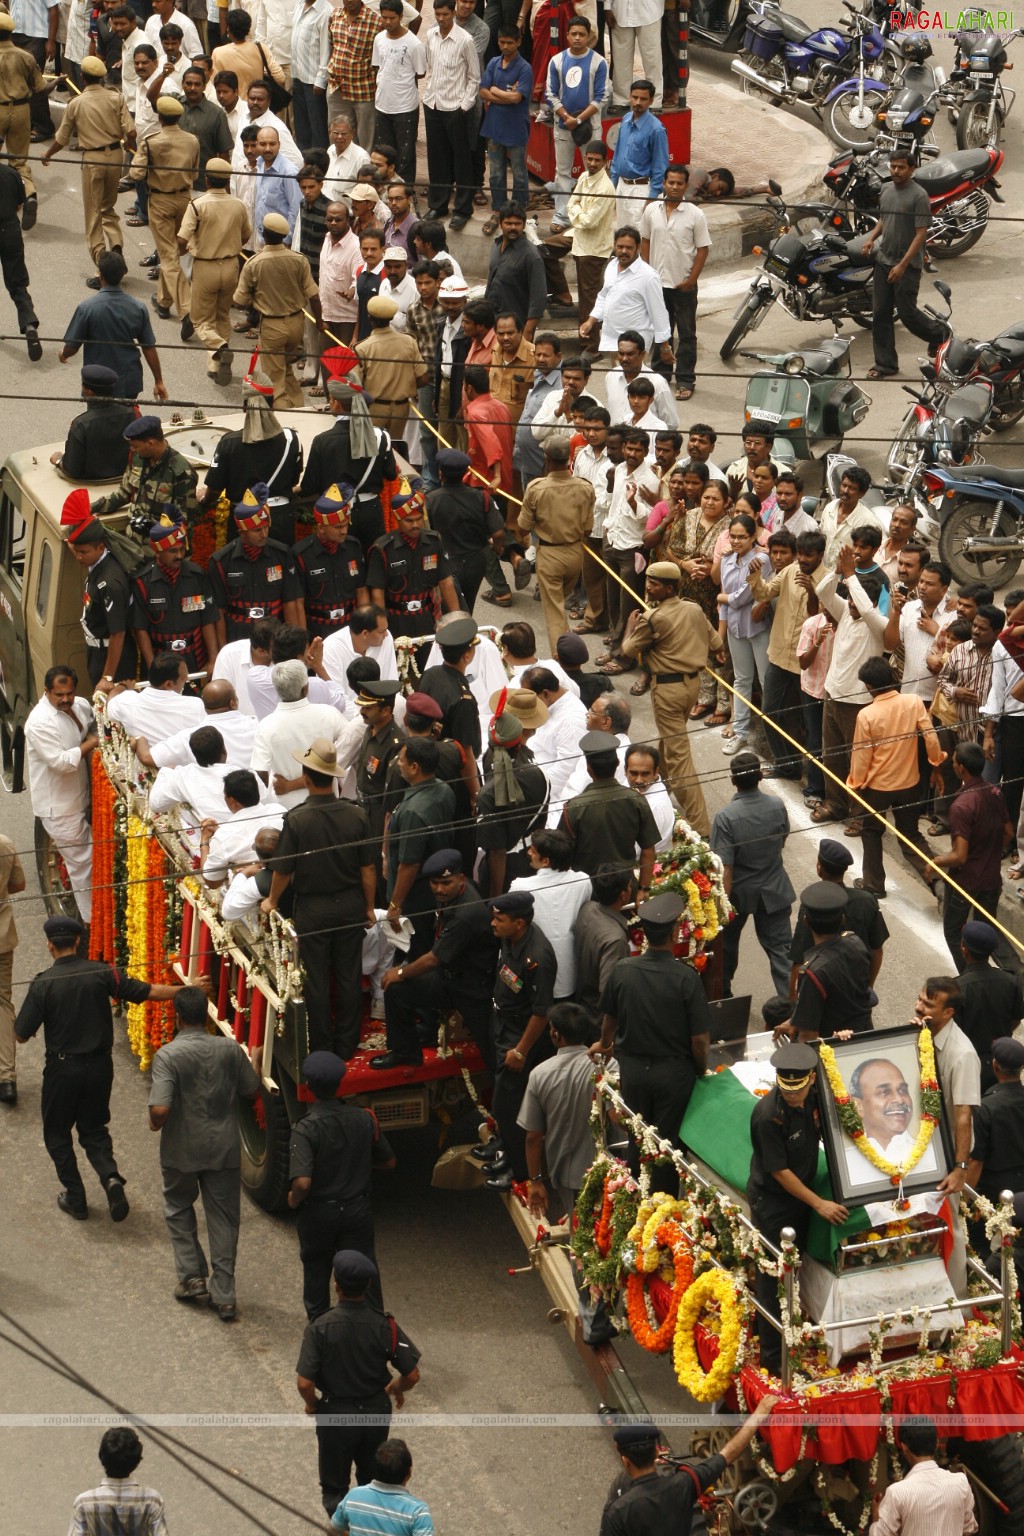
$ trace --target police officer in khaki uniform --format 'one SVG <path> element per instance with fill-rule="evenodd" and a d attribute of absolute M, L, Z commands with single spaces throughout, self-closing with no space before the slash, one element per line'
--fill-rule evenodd
<path fill-rule="evenodd" d="M 653 682 L 652 699 L 663 765 L 663 776 L 692 828 L 706 837 L 711 827 L 704 798 L 692 761 L 687 731 L 690 712 L 698 697 L 701 671 L 707 664 L 709 652 L 722 659 L 722 644 L 718 634 L 697 604 L 679 598 L 680 569 L 671 561 L 656 562 L 648 568 L 646 584 L 647 613 L 637 609 L 629 618 L 622 645 L 625 656 L 642 657 Z"/>
<path fill-rule="evenodd" d="M 86 82 L 81 95 L 70 100 L 56 132 L 54 142 L 42 157 L 41 165 L 48 166 L 57 153 L 75 138 L 83 151 L 81 171 L 86 241 L 94 264 L 107 249 L 122 251 L 123 233 L 116 211 L 116 199 L 122 164 L 122 143 L 133 149 L 135 143 L 135 128 L 123 94 L 105 87 L 106 69 L 101 59 L 90 55 L 80 63 Z"/>
<path fill-rule="evenodd" d="M 259 312 L 259 349 L 261 362 L 272 383 L 277 407 L 287 409 L 301 409 L 305 400 L 293 365 L 303 350 L 304 319 L 303 310 L 308 307 L 319 331 L 323 326 L 318 285 L 312 274 L 307 258 L 283 244 L 290 234 L 287 220 L 276 211 L 264 215 L 262 231 L 265 246 L 242 269 L 232 303 Z"/>
<path fill-rule="evenodd" d="M 538 540 L 536 572 L 549 638 L 549 654 L 554 655 L 557 639 L 569 629 L 565 614 L 565 603 L 583 579 L 584 539 L 592 530 L 595 501 L 594 488 L 590 481 L 573 475 L 568 468 L 570 451 L 568 442 L 551 437 L 545 445 L 543 475 L 531 481 L 524 493 L 517 525 L 526 532 L 534 532 Z"/>
<path fill-rule="evenodd" d="M 243 202 L 226 191 L 232 170 L 227 160 L 215 158 L 206 163 L 207 190 L 187 205 L 177 236 L 178 253 L 191 252 L 193 259 L 189 324 L 182 326 L 184 340 L 193 332 L 208 351 L 208 375 L 222 386 L 231 382 L 231 302 L 237 279 L 240 254 L 252 237 L 252 222 Z"/>
<path fill-rule="evenodd" d="M 367 311 L 371 325 L 370 334 L 353 347 L 360 359 L 364 386 L 371 401 L 370 415 L 374 425 L 387 431 L 393 440 L 404 440 L 411 402 L 416 401 L 419 386 L 428 382 L 430 375 L 415 338 L 407 332 L 393 329 L 391 323 L 400 308 L 392 297 L 376 294 L 368 300 Z"/>
<path fill-rule="evenodd" d="M 146 181 L 149 189 L 148 217 L 159 259 L 159 273 L 153 305 L 162 319 L 170 319 L 172 307 L 184 322 L 190 311 L 190 285 L 180 266 L 177 234 L 189 204 L 191 191 L 199 172 L 199 140 L 182 129 L 179 120 L 184 110 L 184 104 L 176 97 L 161 95 L 156 104 L 161 129 L 144 140 L 134 157 L 128 174 L 134 182 Z M 183 325 L 183 340 L 192 332 Z"/>
<path fill-rule="evenodd" d="M 26 194 L 21 226 L 26 232 L 35 225 L 37 212 L 37 198 L 28 157 L 30 144 L 30 101 L 33 94 L 46 91 L 47 87 L 39 68 L 31 54 L 13 44 L 11 35 L 16 29 L 14 18 L 5 12 L 0 14 L 0 142 L 4 145 L 10 166 L 21 174 Z"/>

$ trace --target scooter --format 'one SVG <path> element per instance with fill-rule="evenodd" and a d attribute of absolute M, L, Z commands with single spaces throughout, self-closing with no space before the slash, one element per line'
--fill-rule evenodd
<path fill-rule="evenodd" d="M 950 152 L 917 169 L 914 181 L 928 193 L 933 217 L 927 236 L 928 255 L 941 259 L 954 259 L 973 247 L 983 236 L 990 217 L 990 199 L 1002 202 L 996 177 L 1004 158 L 1001 150 L 991 148 Z M 832 159 L 822 179 L 839 204 L 857 211 L 852 221 L 863 234 L 875 223 L 883 184 L 889 180 L 888 167 L 879 151 L 867 155 L 841 154 Z"/>
<path fill-rule="evenodd" d="M 1004 469 L 988 465 L 959 467 L 935 465 L 920 472 L 916 484 L 929 501 L 939 526 L 938 555 L 949 566 L 958 584 L 980 580 L 997 589 L 1012 579 L 1024 558 L 1024 469 Z"/>
<path fill-rule="evenodd" d="M 771 423 L 775 431 L 775 452 L 786 443 L 797 461 L 820 458 L 841 448 L 844 434 L 864 419 L 872 401 L 850 377 L 850 339 L 835 336 L 814 341 L 798 351 L 770 353 L 744 351 L 741 355 L 768 365 L 754 373 L 748 382 L 744 405 L 744 419 Z"/>
<path fill-rule="evenodd" d="M 827 110 L 828 130 L 837 143 L 853 148 L 868 148 L 873 140 L 876 115 L 890 95 L 886 81 L 867 75 L 867 67 L 882 58 L 886 36 L 872 15 L 860 14 L 850 0 L 841 0 L 850 17 L 846 31 L 831 27 L 813 29 L 798 18 L 780 10 L 774 0 L 752 0 L 740 57 L 731 61 L 731 70 L 742 78 L 744 93 L 765 96 L 780 103 L 804 102 L 821 115 Z"/>

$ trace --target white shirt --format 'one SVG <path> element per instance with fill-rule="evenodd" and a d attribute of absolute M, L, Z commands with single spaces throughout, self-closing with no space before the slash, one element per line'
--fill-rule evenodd
<path fill-rule="evenodd" d="M 849 590 L 860 615 L 854 620 L 847 601 L 838 597 L 835 590 L 840 577 L 833 571 L 815 588 L 820 603 L 838 622 L 831 661 L 825 680 L 825 691 L 835 703 L 866 704 L 870 702 L 870 695 L 858 676 L 859 669 L 865 660 L 882 654 L 886 618 L 871 604 L 855 574 L 846 579 Z"/>
<path fill-rule="evenodd" d="M 406 316 L 409 309 L 419 296 L 415 281 L 407 271 L 397 286 L 393 286 L 388 278 L 384 277 L 378 293 L 385 297 L 391 297 L 399 306 L 398 312 L 392 319 L 390 323 L 393 329 L 403 331 L 407 329 Z"/>
<path fill-rule="evenodd" d="M 606 450 L 602 449 L 599 455 L 588 443 L 576 455 L 572 468 L 573 474 L 590 482 L 595 490 L 595 504 L 591 537 L 598 541 L 602 538 L 611 494 L 608 488 L 607 474 L 611 466 Z"/>
<path fill-rule="evenodd" d="M 175 24 L 182 29 L 182 56 L 189 61 L 205 51 L 194 23 L 188 15 L 176 8 L 166 23 L 158 16 L 154 14 L 146 21 L 144 28 L 147 40 L 157 51 L 158 59 L 162 57 L 163 51 L 159 35 L 161 28 L 166 24 Z"/>
<path fill-rule="evenodd" d="M 881 524 L 873 509 L 862 501 L 858 501 L 852 512 L 841 523 L 839 519 L 840 505 L 836 497 L 827 503 L 821 510 L 819 521 L 819 529 L 826 539 L 826 548 L 822 563 L 833 568 L 837 561 L 839 551 L 846 543 L 852 543 L 854 529 L 866 527 L 881 529 Z M 743 460 L 742 473 L 746 474 L 746 459 Z"/>
<path fill-rule="evenodd" d="M 565 803 L 583 792 L 591 782 L 586 758 L 580 755 L 577 760 L 558 800 L 552 796 L 547 824 L 550 829 L 558 829 Z M 616 743 L 617 764 L 615 774 L 615 780 L 628 788 L 628 783 L 625 772 L 625 754 L 631 744 L 627 734 L 618 734 L 609 738 L 609 750 L 612 750 L 612 741 Z"/>
<path fill-rule="evenodd" d="M 253 32 L 249 36 L 267 44 L 275 58 L 287 71 L 291 64 L 291 42 L 294 7 L 293 0 L 261 0 L 261 14 L 258 34 L 256 30 L 257 24 L 255 14 Z"/>
<path fill-rule="evenodd" d="M 679 430 L 679 412 L 670 387 L 662 375 L 643 365 L 639 374 L 650 379 L 656 389 L 651 408 L 666 430 Z M 617 367 L 605 376 L 605 399 L 613 425 L 628 422 L 631 417 L 627 397 L 627 382 L 621 368 Z M 708 473 L 715 473 L 710 465 Z M 718 478 L 724 478 L 719 471 Z"/>
<path fill-rule="evenodd" d="M 549 868 L 540 868 L 527 877 L 520 877 L 512 881 L 509 891 L 528 891 L 534 898 L 534 922 L 549 941 L 555 953 L 557 964 L 554 992 L 555 999 L 571 997 L 575 989 L 575 974 L 576 968 L 573 935 L 574 926 L 580 909 L 592 896 L 591 880 L 579 871 L 559 871 Z"/>
<path fill-rule="evenodd" d="M 918 627 L 918 620 L 923 612 L 923 603 L 918 597 L 906 603 L 901 612 L 899 621 L 900 639 L 904 649 L 904 665 L 901 692 L 919 696 L 927 703 L 933 699 L 938 683 L 938 674 L 929 672 L 926 662 L 929 652 L 937 642 L 938 636 Z M 957 617 L 955 605 L 947 609 L 943 601 L 930 617 L 938 624 L 940 635 Z"/>
<path fill-rule="evenodd" d="M 658 827 L 660 838 L 655 847 L 655 851 L 659 853 L 667 851 L 672 844 L 677 813 L 667 788 L 663 781 L 659 778 L 641 792 L 650 808 Z"/>
<path fill-rule="evenodd" d="M 568 443 L 574 431 L 571 416 L 561 414 L 563 391 L 557 387 L 546 395 L 530 425 L 531 432 L 536 441 L 543 444 L 548 440 L 556 439 Z"/>
<path fill-rule="evenodd" d="M 427 62 L 424 44 L 411 33 L 393 40 L 382 30 L 374 39 L 370 63 L 377 69 L 375 100 L 375 108 L 386 115 L 395 115 L 417 110 L 419 105 L 418 78 L 425 74 Z"/>
<path fill-rule="evenodd" d="M 648 261 L 658 274 L 664 288 L 675 288 L 689 278 L 698 250 L 709 249 L 712 244 L 705 215 L 697 204 L 683 202 L 670 212 L 664 200 L 646 206 L 641 216 L 639 227 L 641 238 L 650 241 Z"/>
<path fill-rule="evenodd" d="M 340 152 L 332 144 L 328 151 L 328 173 L 324 182 L 323 191 L 330 201 L 349 201 L 349 197 L 359 171 L 369 158 L 367 153 L 354 139 L 347 148 Z"/>
<path fill-rule="evenodd" d="M 997 641 L 992 652 L 992 675 L 989 693 L 980 712 L 985 718 L 998 720 L 1002 715 L 1024 715 L 1024 702 L 1013 698 L 1010 691 L 1021 678 L 1021 670 L 1009 654 L 1001 641 Z"/>
<path fill-rule="evenodd" d="M 328 636 L 324 641 L 323 664 L 330 677 L 345 689 L 346 705 L 355 697 L 348 687 L 346 675 L 348 666 L 356 657 L 349 629 L 348 625 Z M 381 680 L 398 679 L 397 661 L 393 637 L 388 631 L 378 632 L 373 637 L 374 641 L 364 654 L 378 663 Z"/>
<path fill-rule="evenodd" d="M 312 704 L 306 698 L 295 701 L 280 702 L 272 714 L 260 722 L 253 750 L 252 767 L 256 773 L 269 773 L 271 781 L 276 773 L 290 779 L 298 777 L 301 770 L 292 750 L 305 751 L 317 738 L 326 738 L 338 746 L 341 740 L 344 718 L 338 710 L 327 704 Z M 307 791 L 304 786 L 277 797 L 281 804 L 289 809 L 307 799 Z"/>
<path fill-rule="evenodd" d="M 659 22 L 663 14 L 664 6 L 661 0 L 615 0 L 614 15 L 616 25 L 625 28 L 637 28 Z"/>
<path fill-rule="evenodd" d="M 671 333 L 660 277 L 652 267 L 638 257 L 626 269 L 622 270 L 614 257 L 606 267 L 603 285 L 592 311 L 592 317 L 601 322 L 599 348 L 603 351 L 615 351 L 620 333 L 631 328 L 643 336 L 647 350 L 655 343 L 669 341 Z"/>
<path fill-rule="evenodd" d="M 427 30 L 424 40 L 426 59 L 426 80 L 423 90 L 423 105 L 437 110 L 470 112 L 476 104 L 480 87 L 481 72 L 476 47 L 470 34 L 454 24 L 447 36 L 443 38 L 437 25 Z"/>
<path fill-rule="evenodd" d="M 292 28 L 290 41 L 292 77 L 300 82 L 326 90 L 330 47 L 329 23 L 332 7 L 328 0 L 315 0 L 308 6 L 304 0 L 299 0 L 293 11 Z"/>
<path fill-rule="evenodd" d="M 221 903 L 221 918 L 227 922 L 248 921 L 254 932 L 258 925 L 258 911 L 263 897 L 257 885 L 256 878 L 238 871 L 231 879 L 222 896 Z"/>
<path fill-rule="evenodd" d="M 206 722 L 206 713 L 200 699 L 163 688 L 146 688 L 137 692 L 129 690 L 110 699 L 107 709 L 108 717 L 121 725 L 130 736 L 144 736 L 151 746 L 182 730 L 192 731 Z"/>
<path fill-rule="evenodd" d="M 227 679 L 234 688 L 238 701 L 239 710 L 248 715 L 256 715 L 248 691 L 248 675 L 252 665 L 250 643 L 248 639 L 241 639 L 228 643 L 219 650 L 213 668 L 212 679 Z"/>
<path fill-rule="evenodd" d="M 303 157 L 287 125 L 269 109 L 261 115 L 253 117 L 247 108 L 240 121 L 231 162 L 233 173 L 243 173 L 250 170 L 242 147 L 241 132 L 245 126 L 272 127 L 278 132 L 280 143 L 280 153 L 297 171 L 303 165 Z"/>
<path fill-rule="evenodd" d="M 576 699 L 580 699 L 580 689 L 578 684 L 567 674 L 558 661 L 553 658 L 542 658 L 535 661 L 513 665 L 507 687 L 524 687 L 521 680 L 525 672 L 541 666 L 554 674 L 560 687 L 567 689 Z"/>
<path fill-rule="evenodd" d="M 337 765 L 346 769 L 344 777 L 339 780 L 339 793 L 341 797 L 353 800 L 357 799 L 356 776 L 355 768 L 367 728 L 358 711 L 352 719 L 346 719 L 343 724 L 340 738 L 336 747 Z"/>
<path fill-rule="evenodd" d="M 918 1462 L 910 1468 L 905 1478 L 888 1486 L 878 1511 L 878 1519 L 869 1527 L 869 1536 L 940 1536 L 967 1536 L 978 1529 L 974 1508 L 974 1496 L 966 1475 L 940 1468 L 932 1458 Z"/>
<path fill-rule="evenodd" d="M 54 818 L 83 812 L 89 803 L 90 777 L 88 759 L 81 756 L 80 743 L 96 729 L 92 705 L 85 698 L 75 697 L 73 714 L 58 710 L 44 695 L 27 716 L 25 730 L 30 796 L 34 814 L 41 818 Z"/>
<path fill-rule="evenodd" d="M 605 523 L 604 538 L 613 550 L 641 549 L 642 537 L 651 508 L 637 490 L 634 510 L 626 496 L 627 487 L 633 485 L 660 492 L 660 482 L 657 475 L 646 462 L 633 473 L 624 461 L 615 467 L 612 495 Z"/>
<path fill-rule="evenodd" d="M 249 694 L 257 720 L 262 721 L 274 712 L 281 701 L 271 679 L 272 667 L 257 665 L 250 668 L 248 682 Z M 349 696 L 345 687 L 329 679 L 325 680 L 311 675 L 308 680 L 308 703 L 330 705 L 344 714 L 348 714 L 347 703 Z"/>
<path fill-rule="evenodd" d="M 131 114 L 135 114 L 139 84 L 139 80 L 134 65 L 134 51 L 142 44 L 149 44 L 149 38 L 144 30 L 136 26 L 122 45 L 121 67 L 122 91 Z M 160 51 L 159 43 L 156 44 L 158 55 Z"/>
<path fill-rule="evenodd" d="M 580 756 L 579 742 L 587 729 L 586 718 L 587 712 L 580 699 L 567 691 L 548 706 L 548 719 L 530 740 L 529 747 L 535 762 L 542 770 L 547 778 L 552 799 L 561 798 L 566 784 Z"/>
<path fill-rule="evenodd" d="M 207 715 L 204 723 L 212 726 L 220 732 L 225 745 L 228 769 L 249 769 L 257 726 L 256 717 L 242 713 L 240 709 Z M 152 755 L 158 769 L 183 766 L 195 761 L 190 746 L 191 728 L 181 731 L 153 746 Z"/>
<path fill-rule="evenodd" d="M 231 865 L 254 862 L 256 858 L 253 842 L 259 831 L 264 828 L 281 829 L 286 807 L 276 800 L 269 800 L 253 807 L 243 807 L 232 813 L 218 827 L 212 838 L 203 870 L 204 879 L 209 883 L 215 883 L 225 878 Z"/>
<path fill-rule="evenodd" d="M 161 768 L 150 790 L 149 810 L 156 814 L 180 808 L 179 819 L 181 828 L 191 844 L 197 849 L 199 828 L 204 819 L 212 819 L 219 823 L 227 820 L 230 814 L 224 799 L 223 782 L 231 770 L 226 763 L 201 766 L 193 762 L 184 766 Z"/>

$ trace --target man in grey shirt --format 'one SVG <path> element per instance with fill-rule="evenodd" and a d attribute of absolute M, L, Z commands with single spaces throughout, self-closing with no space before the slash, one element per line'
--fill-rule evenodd
<path fill-rule="evenodd" d="M 929 318 L 918 306 L 918 295 L 923 267 L 923 251 L 931 216 L 929 195 L 913 181 L 913 164 L 907 152 L 894 151 L 889 160 L 891 180 L 882 190 L 879 205 L 879 218 L 863 244 L 863 255 L 870 258 L 874 248 L 873 297 L 873 329 L 874 363 L 867 376 L 877 380 L 897 373 L 899 367 L 894 330 L 894 310 L 907 330 L 927 343 L 930 357 L 948 334 L 948 326 Z"/>
<path fill-rule="evenodd" d="M 575 962 L 575 1000 L 596 1020 L 599 1016 L 600 999 L 615 964 L 629 954 L 628 924 L 621 910 L 633 902 L 636 890 L 635 874 L 617 865 L 600 866 L 591 877 L 592 899 L 584 904 L 577 915 L 573 931 Z"/>
<path fill-rule="evenodd" d="M 182 1301 L 209 1301 L 224 1322 L 236 1317 L 234 1270 L 240 1220 L 240 1138 L 235 1099 L 255 1099 L 261 1084 L 242 1047 L 223 1033 L 207 1034 L 208 999 L 198 987 L 184 987 L 174 997 L 179 1033 L 153 1057 L 149 1113 L 150 1129 L 161 1132 L 160 1152 L 165 1214 L 179 1282 L 173 1294 Z M 198 1236 L 195 1204 L 201 1194 L 210 1251 L 209 1265 Z"/>
<path fill-rule="evenodd" d="M 791 908 L 796 894 L 783 865 L 783 852 L 790 828 L 787 809 L 781 800 L 761 790 L 761 764 L 755 753 L 741 751 L 732 760 L 730 772 L 736 792 L 732 800 L 716 814 L 711 831 L 711 848 L 723 861 L 725 886 L 737 915 L 723 930 L 723 964 L 724 996 L 731 996 L 731 983 L 738 964 L 740 938 L 748 917 L 753 916 L 756 936 L 769 961 L 772 977 L 778 996 L 788 997 L 789 988 L 791 931 Z"/>

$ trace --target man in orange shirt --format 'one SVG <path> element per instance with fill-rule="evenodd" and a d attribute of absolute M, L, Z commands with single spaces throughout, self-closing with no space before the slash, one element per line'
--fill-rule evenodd
<path fill-rule="evenodd" d="M 510 492 L 512 488 L 514 431 L 508 407 L 490 394 L 489 369 L 483 366 L 475 365 L 465 367 L 463 384 L 464 420 L 468 437 L 468 450 L 471 466 L 484 478 L 473 483 L 487 483 L 498 494 Z"/>
<path fill-rule="evenodd" d="M 866 817 L 862 824 L 862 877 L 853 883 L 880 898 L 886 896 L 882 848 L 885 814 L 891 807 L 896 828 L 921 851 L 917 854 L 901 842 L 902 854 L 932 889 L 937 878 L 924 862 L 932 853 L 918 826 L 921 805 L 918 739 L 922 739 L 932 768 L 931 783 L 937 788 L 943 780 L 938 770 L 946 758 L 923 701 L 915 694 L 901 693 L 887 661 L 881 656 L 867 659 L 858 670 L 858 677 L 871 696 L 871 701 L 856 717 L 848 783 L 879 814 Z"/>

